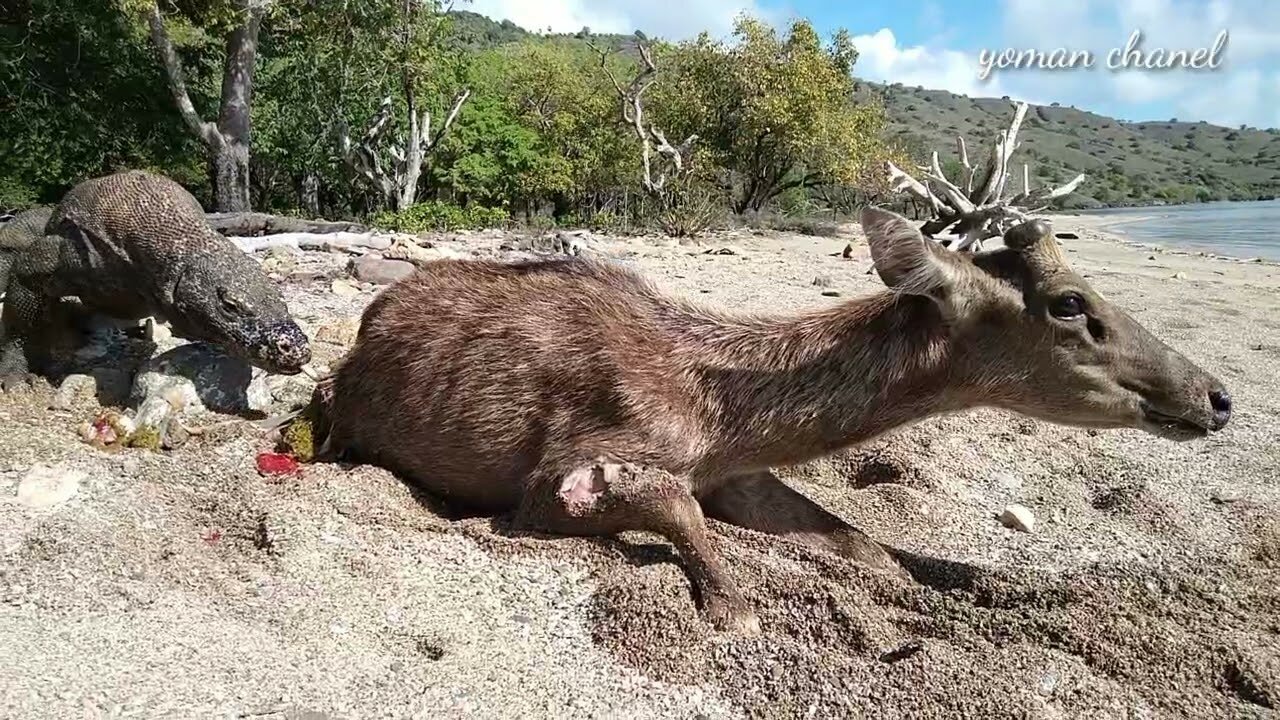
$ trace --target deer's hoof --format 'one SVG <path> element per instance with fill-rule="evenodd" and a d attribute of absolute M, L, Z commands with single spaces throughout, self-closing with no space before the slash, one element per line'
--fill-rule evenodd
<path fill-rule="evenodd" d="M 741 600 L 736 601 L 721 597 L 713 597 L 708 600 L 706 607 L 707 619 L 716 630 L 746 637 L 752 637 L 759 636 L 762 632 L 761 623 L 756 613 Z"/>

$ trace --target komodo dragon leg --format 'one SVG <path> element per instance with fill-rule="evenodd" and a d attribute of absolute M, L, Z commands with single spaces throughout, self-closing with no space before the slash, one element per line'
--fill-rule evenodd
<path fill-rule="evenodd" d="M 56 236 L 44 236 L 14 258 L 10 271 L 0 323 L 0 391 L 9 392 L 29 386 L 36 380 L 35 373 L 44 370 L 49 358 L 50 342 L 67 328 L 58 327 L 67 320 L 55 309 L 59 298 L 49 292 L 48 283 L 60 264 L 63 239 Z"/>

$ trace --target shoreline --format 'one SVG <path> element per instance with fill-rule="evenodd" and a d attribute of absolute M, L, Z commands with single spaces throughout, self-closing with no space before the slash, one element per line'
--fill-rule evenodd
<path fill-rule="evenodd" d="M 1116 229 L 1117 226 L 1149 221 L 1153 217 L 1144 215 L 1131 218 L 1118 218 L 1114 219 L 1071 212 L 1060 212 L 1049 216 L 1052 222 L 1058 218 L 1067 219 L 1077 229 L 1084 229 L 1095 233 L 1098 237 L 1133 249 L 1153 251 L 1166 254 L 1196 258 L 1206 258 L 1246 264 L 1255 264 L 1273 266 L 1280 266 L 1280 261 L 1256 255 L 1248 257 L 1207 250 L 1199 250 L 1167 243 L 1162 243 L 1131 237 Z"/>

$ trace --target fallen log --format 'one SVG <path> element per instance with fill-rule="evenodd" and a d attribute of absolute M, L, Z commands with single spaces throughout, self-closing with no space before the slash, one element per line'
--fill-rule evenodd
<path fill-rule="evenodd" d="M 230 240 L 243 251 L 251 253 L 275 247 L 291 247 L 303 250 L 317 250 L 331 252 L 347 252 L 357 254 L 364 254 L 371 250 L 381 251 L 391 247 L 393 239 L 392 234 L 359 233 L 339 231 L 328 233 L 316 233 L 298 232 L 282 233 L 261 237 L 228 236 Z"/>
<path fill-rule="evenodd" d="M 306 233 L 321 234 L 347 232 L 365 232 L 369 228 L 358 223 L 339 221 L 311 220 L 253 212 L 241 213 L 206 213 L 206 219 L 210 226 L 224 235 L 244 237 L 290 233 Z"/>

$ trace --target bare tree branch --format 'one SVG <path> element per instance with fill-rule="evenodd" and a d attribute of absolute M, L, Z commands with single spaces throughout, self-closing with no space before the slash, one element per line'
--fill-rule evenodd
<path fill-rule="evenodd" d="M 667 182 L 669 172 L 672 177 L 678 177 L 687 171 L 687 160 L 698 135 L 692 134 L 678 146 L 672 146 L 663 132 L 650 122 L 647 126 L 644 118 L 643 95 L 656 79 L 657 69 L 649 49 L 642 42 L 635 43 L 643 66 L 633 79 L 624 87 L 608 66 L 608 59 L 613 52 L 599 47 L 589 40 L 585 42 L 599 57 L 602 71 L 610 81 L 619 97 L 622 121 L 630 125 L 641 145 L 642 171 L 642 185 L 651 194 L 659 197 Z M 668 168 L 661 171 L 654 177 L 652 156 L 654 152 L 666 160 Z"/>
<path fill-rule="evenodd" d="M 168 87 L 181 116 L 193 134 L 209 147 L 214 147 L 223 140 L 214 123 L 202 120 L 194 107 L 186 87 L 184 73 L 179 59 L 171 43 L 158 3 L 153 2 L 147 9 L 147 18 L 150 29 L 150 35 L 164 68 Z"/>

